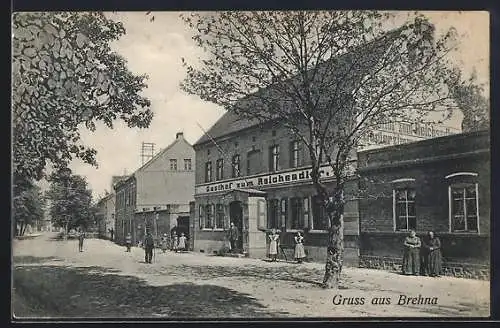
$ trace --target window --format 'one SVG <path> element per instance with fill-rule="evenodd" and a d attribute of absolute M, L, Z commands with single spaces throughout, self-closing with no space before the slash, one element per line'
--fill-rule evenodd
<path fill-rule="evenodd" d="M 272 172 L 279 171 L 279 147 L 278 145 L 274 145 L 270 147 L 270 154 L 269 171 Z"/>
<path fill-rule="evenodd" d="M 281 225 L 282 227 L 286 227 L 288 212 L 288 199 L 284 198 L 285 199 L 281 199 Z"/>
<path fill-rule="evenodd" d="M 451 197 L 452 205 L 451 207 L 452 231 L 465 231 L 478 232 L 478 209 L 477 205 L 478 201 L 476 189 L 476 184 L 465 184 L 463 185 L 457 185 L 451 186 Z"/>
<path fill-rule="evenodd" d="M 208 229 L 213 228 L 214 219 L 213 221 L 214 215 L 214 211 L 213 209 L 214 205 L 212 204 L 207 204 L 205 207 L 205 214 L 204 218 L 205 220 L 204 224 L 204 228 Z"/>
<path fill-rule="evenodd" d="M 192 169 L 192 164 L 191 159 L 184 159 L 184 170 L 189 171 L 193 170 Z"/>
<path fill-rule="evenodd" d="M 280 227 L 279 221 L 280 217 L 280 207 L 279 200 L 277 199 L 270 199 L 268 202 L 268 228 L 271 229 L 275 228 L 276 229 Z"/>
<path fill-rule="evenodd" d="M 223 178 L 223 159 L 218 159 L 216 162 L 216 180 L 222 180 Z"/>
<path fill-rule="evenodd" d="M 299 166 L 299 143 L 298 141 L 294 141 L 290 143 L 290 166 L 291 168 L 295 168 Z"/>
<path fill-rule="evenodd" d="M 302 199 L 300 198 L 292 198 L 290 199 L 291 207 L 291 219 L 290 228 L 293 229 L 299 229 L 303 228 L 304 224 L 303 225 Z"/>
<path fill-rule="evenodd" d="M 211 161 L 207 161 L 205 165 L 205 182 L 211 182 L 212 180 L 212 165 Z"/>
<path fill-rule="evenodd" d="M 170 170 L 175 170 L 173 171 L 177 170 L 177 160 L 175 159 L 170 159 Z"/>
<path fill-rule="evenodd" d="M 238 155 L 234 155 L 232 158 L 232 176 L 233 178 L 238 177 L 241 175 L 240 172 L 240 156 Z"/>
<path fill-rule="evenodd" d="M 310 215 L 310 204 L 309 197 L 304 197 L 303 200 L 303 225 L 304 229 L 309 223 Z"/>
<path fill-rule="evenodd" d="M 247 175 L 249 175 L 261 173 L 263 167 L 265 167 L 262 162 L 262 158 L 260 150 L 254 150 L 247 153 Z"/>
<path fill-rule="evenodd" d="M 394 190 L 395 217 L 395 223 L 396 230 L 407 230 L 416 229 L 415 193 L 415 189 L 411 189 L 398 189 Z"/>
<path fill-rule="evenodd" d="M 224 227 L 224 209 L 223 204 L 217 204 L 216 207 L 215 224 L 214 228 L 217 229 L 223 229 Z"/>
<path fill-rule="evenodd" d="M 204 207 L 203 205 L 199 205 L 199 228 L 202 229 L 204 228 L 205 221 L 204 216 Z"/>
<path fill-rule="evenodd" d="M 327 230 L 328 228 L 328 221 L 329 219 L 324 205 L 323 202 L 319 196 L 313 196 L 312 199 L 312 211 L 313 217 L 311 230 Z"/>

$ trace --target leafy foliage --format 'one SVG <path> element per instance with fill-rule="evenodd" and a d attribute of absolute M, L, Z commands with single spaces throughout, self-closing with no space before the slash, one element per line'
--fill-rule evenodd
<path fill-rule="evenodd" d="M 14 13 L 13 18 L 13 54 L 12 73 L 13 145 L 14 175 L 30 179 L 41 179 L 48 160 L 58 167 L 65 167 L 74 156 L 90 164 L 96 165 L 95 157 L 96 151 L 80 143 L 80 128 L 85 127 L 93 131 L 97 121 L 103 122 L 112 129 L 115 119 L 121 119 L 131 127 L 145 128 L 149 126 L 153 115 L 149 107 L 151 102 L 139 94 L 146 86 L 145 82 L 147 75 L 136 76 L 128 70 L 125 59 L 111 50 L 110 43 L 126 33 L 122 23 L 109 20 L 101 13 L 76 13 L 68 12 L 54 13 L 50 12 L 34 13 Z"/>
<path fill-rule="evenodd" d="M 229 12 L 181 16 L 194 31 L 194 41 L 206 51 L 207 57 L 199 60 L 201 65 L 184 63 L 188 75 L 180 86 L 187 92 L 223 106 L 242 117 L 264 121 L 277 120 L 306 145 L 313 163 L 313 181 L 319 183 L 315 170 L 323 163 L 330 163 L 340 184 L 352 173 L 347 165 L 349 156 L 361 142 L 362 137 L 381 124 L 402 121 L 424 121 L 430 114 L 441 110 L 443 120 L 451 114 L 449 103 L 451 98 L 446 83 L 449 78 L 447 55 L 454 47 L 455 33 L 451 30 L 441 38 L 436 38 L 434 26 L 423 17 L 418 16 L 396 30 L 384 31 L 383 24 L 387 16 L 375 11 L 287 12 Z M 321 193 L 327 198 L 326 190 L 320 188 Z"/>
<path fill-rule="evenodd" d="M 16 193 L 13 199 L 13 214 L 14 224 L 20 228 L 16 231 L 18 235 L 23 235 L 26 225 L 32 225 L 37 221 L 43 219 L 44 214 L 43 210 L 45 201 L 40 188 L 31 182 L 26 182 L 20 191 Z"/>
<path fill-rule="evenodd" d="M 50 180 L 51 184 L 47 196 L 50 201 L 50 212 L 52 219 L 52 223 L 57 226 L 69 229 L 80 227 L 88 228 L 92 224 L 95 218 L 95 208 L 92 203 L 92 193 L 87 187 L 87 182 L 83 177 L 76 175 L 71 175 L 69 170 L 59 170 L 51 175 Z"/>
<path fill-rule="evenodd" d="M 463 114 L 462 128 L 463 132 L 469 132 L 489 129 L 490 120 L 489 117 L 490 107 L 488 99 L 483 95 L 484 87 L 478 83 L 475 74 L 472 74 L 471 77 L 466 80 L 460 80 L 461 75 L 459 71 L 455 71 L 455 79 L 451 80 L 449 84 L 450 90 L 457 105 Z"/>

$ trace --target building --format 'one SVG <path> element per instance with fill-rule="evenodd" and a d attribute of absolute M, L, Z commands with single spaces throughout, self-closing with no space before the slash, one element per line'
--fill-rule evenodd
<path fill-rule="evenodd" d="M 381 124 L 373 131 L 364 137 L 361 142 L 362 146 L 361 149 L 366 150 L 401 144 L 449 135 L 461 133 L 461 127 L 446 126 L 442 124 L 401 122 L 391 122 L 389 123 Z"/>
<path fill-rule="evenodd" d="M 218 145 L 205 135 L 194 146 L 196 154 L 195 231 L 194 250 L 212 254 L 224 246 L 226 232 L 232 220 L 240 231 L 241 238 L 239 247 L 242 252 L 253 257 L 265 256 L 267 248 L 265 229 L 276 228 L 282 230 L 281 245 L 293 245 L 293 236 L 298 231 L 305 231 L 306 243 L 305 247 L 311 258 L 324 259 L 326 255 L 326 223 L 314 196 L 316 193 L 309 177 L 310 157 L 301 143 L 290 137 L 286 128 L 276 125 L 261 126 L 252 122 L 240 120 L 232 113 L 226 112 L 208 132 Z M 358 230 L 357 205 L 354 201 L 346 204 L 345 229 L 346 261 L 357 261 L 358 256 L 357 241 Z M 325 183 L 333 186 L 333 178 L 326 166 L 324 170 Z M 351 182 L 350 187 L 355 188 L 356 184 Z"/>
<path fill-rule="evenodd" d="M 281 230 L 281 245 L 294 247 L 293 237 L 299 230 L 305 233 L 305 248 L 310 259 L 323 261 L 325 258 L 329 223 L 316 195 L 316 190 L 310 178 L 311 159 L 308 151 L 302 142 L 293 137 L 280 122 L 269 122 L 262 124 L 255 120 L 244 119 L 231 112 L 226 112 L 194 146 L 196 154 L 196 166 L 194 222 L 194 250 L 209 253 L 217 252 L 225 246 L 230 222 L 235 223 L 242 237 L 238 249 L 249 257 L 265 257 L 267 249 L 266 229 L 276 228 Z M 381 143 L 387 145 L 429 138 L 441 133 L 454 133 L 432 126 L 429 134 L 426 127 L 407 125 L 403 123 L 399 126 L 388 124 L 364 141 Z M 353 198 L 346 203 L 344 209 L 344 263 L 357 266 L 359 262 L 359 217 L 358 200 Z M 379 39 L 362 48 L 363 54 L 368 54 L 358 70 L 360 79 L 364 70 L 371 70 L 370 59 L 385 50 L 390 41 Z M 326 164 L 322 166 L 322 182 L 329 188 L 334 188 L 334 179 L 330 166 Z M 344 185 L 346 193 L 357 194 L 358 182 L 354 177 Z M 252 103 L 252 99 L 259 98 L 249 95 L 248 99 L 241 99 L 243 105 L 261 106 L 257 103 Z M 353 60 L 348 53 L 340 56 L 337 63 L 348 62 Z M 356 165 L 356 149 L 351 153 L 352 165 Z M 341 78 L 340 72 L 332 71 L 332 79 Z M 273 94 L 269 88 L 257 92 Z M 382 132 L 393 137 L 376 137 Z M 317 69 L 328 69 L 326 65 Z"/>
<path fill-rule="evenodd" d="M 189 236 L 191 228 L 189 218 L 190 207 L 189 203 L 193 200 L 194 188 L 194 180 L 195 154 L 192 146 L 184 139 L 183 132 L 178 132 L 174 142 L 161 151 L 127 178 L 116 183 L 114 187 L 116 195 L 116 207 L 115 211 L 116 225 L 115 232 L 117 241 L 123 243 L 126 234 L 131 232 L 134 244 L 143 239 L 147 230 L 158 236 L 163 233 L 170 233 L 173 228 Z"/>
<path fill-rule="evenodd" d="M 115 193 L 110 193 L 112 194 L 108 194 L 99 200 L 97 204 L 98 212 L 97 214 L 98 218 L 98 227 L 99 237 L 105 239 L 111 239 L 111 229 L 115 230 Z M 113 235 L 114 238 L 114 232 Z"/>
<path fill-rule="evenodd" d="M 490 142 L 489 131 L 460 134 L 396 146 L 359 152 L 358 157 L 358 165 L 361 176 L 359 189 L 363 191 L 359 201 L 360 225 L 360 266 L 372 268 L 399 269 L 403 252 L 403 241 L 410 229 L 414 229 L 421 237 L 429 231 L 433 231 L 441 239 L 445 274 L 470 277 L 487 277 L 489 273 L 490 233 Z"/>

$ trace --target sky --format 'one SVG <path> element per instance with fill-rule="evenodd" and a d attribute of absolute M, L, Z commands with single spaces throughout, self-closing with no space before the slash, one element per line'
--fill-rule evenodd
<path fill-rule="evenodd" d="M 203 132 L 198 123 L 207 131 L 225 111 L 214 104 L 203 101 L 196 96 L 187 94 L 180 90 L 179 84 L 186 74 L 180 62 L 182 57 L 192 63 L 201 53 L 191 39 L 191 35 L 179 16 L 179 12 L 154 12 L 155 19 L 152 23 L 144 12 L 115 12 L 106 14 L 111 19 L 121 21 L 126 29 L 126 35 L 112 45 L 112 48 L 127 59 L 129 69 L 136 74 L 145 74 L 149 75 L 148 87 L 143 93 L 151 100 L 154 119 L 148 129 L 130 129 L 118 121 L 112 130 L 100 124 L 94 133 L 82 129 L 82 140 L 84 144 L 91 145 L 97 150 L 98 169 L 78 160 L 71 164 L 72 172 L 86 177 L 95 198 L 102 196 L 106 190 L 111 192 L 111 176 L 116 175 L 131 174 L 141 166 L 140 150 L 142 142 L 154 143 L 156 152 L 173 142 L 177 132 L 183 132 L 187 141 L 193 144 L 202 136 Z M 489 84 L 489 17 L 487 12 L 460 12 L 424 12 L 436 26 L 438 33 L 454 26 L 462 37 L 459 52 L 453 57 L 467 75 L 475 69 L 480 82 Z M 402 22 L 406 15 L 400 12 L 394 23 Z M 460 124 L 461 114 L 454 118 L 456 124 Z"/>

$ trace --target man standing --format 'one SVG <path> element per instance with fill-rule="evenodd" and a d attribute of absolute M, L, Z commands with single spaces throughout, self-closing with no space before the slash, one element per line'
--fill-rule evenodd
<path fill-rule="evenodd" d="M 132 239 L 131 233 L 129 233 L 131 232 L 127 233 L 125 240 L 126 246 L 126 252 L 130 252 L 131 251 Z"/>
<path fill-rule="evenodd" d="M 109 230 L 110 234 L 110 240 L 113 241 L 114 239 L 114 229 L 112 228 Z"/>
<path fill-rule="evenodd" d="M 229 237 L 231 248 L 231 252 L 235 252 L 238 239 L 239 239 L 239 232 L 237 228 L 234 224 L 235 223 L 231 222 L 231 226 L 229 232 Z"/>
<path fill-rule="evenodd" d="M 148 232 L 145 239 L 144 243 L 145 253 L 145 262 L 151 264 L 153 255 L 154 241 L 153 236 Z"/>
<path fill-rule="evenodd" d="M 85 236 L 85 234 L 83 230 L 81 229 L 79 229 L 78 237 L 79 243 L 79 252 L 83 252 L 83 244 Z"/>

